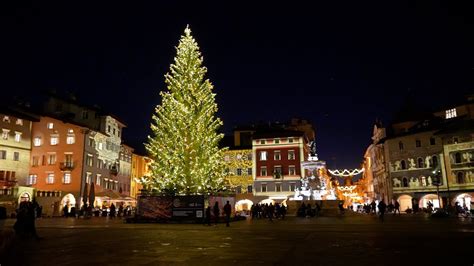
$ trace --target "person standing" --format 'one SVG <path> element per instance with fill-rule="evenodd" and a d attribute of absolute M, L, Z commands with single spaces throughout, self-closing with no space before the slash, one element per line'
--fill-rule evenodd
<path fill-rule="evenodd" d="M 383 199 L 379 202 L 378 207 L 379 211 L 380 219 L 383 223 L 384 220 L 384 214 L 386 209 L 386 205 Z"/>
<path fill-rule="evenodd" d="M 213 212 L 215 220 L 215 225 L 217 225 L 220 213 L 220 211 L 219 206 L 217 201 L 216 201 L 214 206 L 213 208 Z"/>
<path fill-rule="evenodd" d="M 224 212 L 226 216 L 226 226 L 228 227 L 231 225 L 229 225 L 231 213 L 231 206 L 229 202 L 228 200 L 224 207 Z"/>
<path fill-rule="evenodd" d="M 206 218 L 206 222 L 208 226 L 211 226 L 211 208 L 209 205 L 206 209 L 206 214 L 205 212 Z"/>
<path fill-rule="evenodd" d="M 398 211 L 399 216 L 400 214 L 400 205 L 398 201 L 395 201 L 394 208 L 394 216 L 397 212 Z"/>

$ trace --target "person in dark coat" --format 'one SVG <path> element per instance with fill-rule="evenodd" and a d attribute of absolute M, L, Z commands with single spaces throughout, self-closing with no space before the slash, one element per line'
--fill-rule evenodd
<path fill-rule="evenodd" d="M 224 212 L 226 216 L 226 226 L 228 227 L 231 225 L 229 225 L 231 213 L 232 209 L 230 204 L 228 200 L 224 207 Z"/>
<path fill-rule="evenodd" d="M 214 206 L 213 208 L 213 212 L 215 220 L 215 224 L 217 225 L 220 213 L 220 211 L 219 206 L 217 201 L 216 201 Z"/>
<path fill-rule="evenodd" d="M 379 211 L 380 219 L 383 223 L 384 220 L 384 214 L 386 210 L 387 205 L 385 203 L 383 199 L 379 202 L 378 207 Z"/>
<path fill-rule="evenodd" d="M 206 214 L 205 212 L 206 217 L 204 218 L 206 218 L 205 222 L 206 222 L 208 226 L 211 226 L 211 208 L 209 205 L 206 209 Z"/>
<path fill-rule="evenodd" d="M 116 209 L 115 205 L 112 203 L 110 207 L 110 217 L 113 218 L 115 217 Z"/>

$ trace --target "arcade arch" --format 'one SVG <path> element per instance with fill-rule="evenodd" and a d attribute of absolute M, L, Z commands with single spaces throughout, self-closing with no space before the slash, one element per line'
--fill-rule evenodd
<path fill-rule="evenodd" d="M 402 211 L 406 211 L 408 209 L 412 209 L 412 197 L 409 195 L 403 195 L 399 196 L 397 201 L 399 202 L 400 206 L 400 210 Z"/>

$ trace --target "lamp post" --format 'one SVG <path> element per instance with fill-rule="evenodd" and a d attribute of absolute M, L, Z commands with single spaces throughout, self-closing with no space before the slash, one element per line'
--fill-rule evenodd
<path fill-rule="evenodd" d="M 439 195 L 439 187 L 441 183 L 440 176 L 440 172 L 441 171 L 437 170 L 433 173 L 435 173 L 434 180 L 433 184 L 437 187 L 437 195 L 439 207 L 441 208 L 441 203 Z"/>

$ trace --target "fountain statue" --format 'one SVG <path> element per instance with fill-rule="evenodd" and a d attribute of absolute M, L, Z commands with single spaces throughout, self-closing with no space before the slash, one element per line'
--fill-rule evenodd
<path fill-rule="evenodd" d="M 307 175 L 301 179 L 301 187 L 295 190 L 295 194 L 292 200 L 337 200 L 335 189 L 330 182 L 330 178 L 327 174 L 326 169 L 326 165 L 325 161 L 319 160 L 316 151 L 316 145 L 315 141 L 311 141 L 308 146 L 309 146 L 309 152 L 308 157 L 306 161 L 302 162 L 302 166 L 303 170 Z"/>

